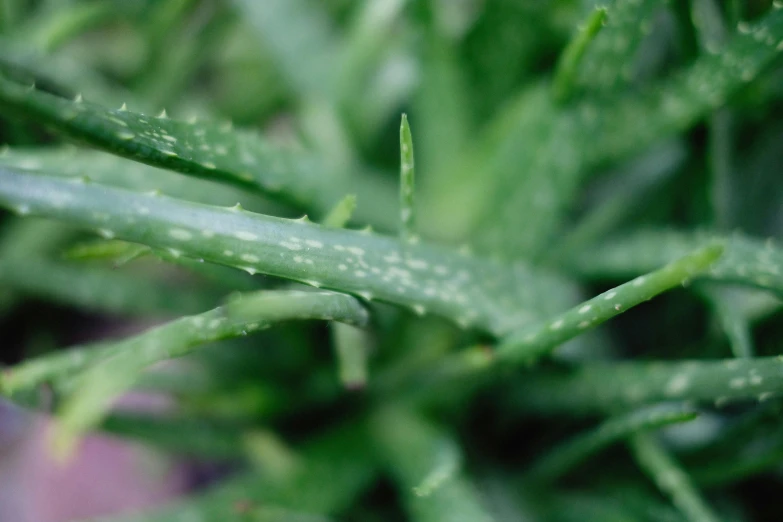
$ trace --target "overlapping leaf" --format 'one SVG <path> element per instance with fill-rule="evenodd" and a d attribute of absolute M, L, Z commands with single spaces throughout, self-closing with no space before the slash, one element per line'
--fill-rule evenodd
<path fill-rule="evenodd" d="M 60 219 L 78 226 L 96 229 L 104 235 L 169 249 L 192 257 L 286 278 L 406 306 L 421 314 L 428 311 L 447 317 L 465 326 L 473 326 L 498 334 L 506 333 L 548 313 L 565 308 L 573 296 L 571 287 L 553 275 L 521 265 L 506 265 L 459 254 L 450 250 L 424 244 L 406 244 L 378 235 L 323 227 L 309 223 L 257 215 L 237 209 L 228 209 L 183 202 L 160 196 L 139 194 L 82 182 L 71 182 L 49 177 L 2 170 L 0 174 L 0 200 L 3 206 L 22 212 Z"/>
<path fill-rule="evenodd" d="M 362 176 L 350 176 L 348 172 L 334 172 L 321 160 L 303 151 L 276 146 L 260 137 L 257 133 L 232 129 L 231 125 L 176 121 L 162 115 L 157 117 L 135 113 L 124 108 L 112 110 L 81 100 L 71 101 L 18 85 L 0 78 L 0 111 L 34 118 L 69 137 L 115 154 L 158 167 L 256 190 L 317 212 L 326 211 L 347 193 L 357 193 L 362 204 L 359 209 L 368 220 L 388 224 L 390 219 L 383 214 L 384 206 L 372 202 L 384 202 L 384 186 Z M 392 196 L 385 201 L 394 201 Z"/>
<path fill-rule="evenodd" d="M 685 233 L 661 230 L 647 230 L 603 242 L 577 253 L 566 262 L 570 268 L 583 275 L 595 277 L 636 275 L 678 257 L 698 246 L 719 238 L 707 233 Z M 711 280 L 744 284 L 783 293 L 783 251 L 772 239 L 764 241 L 737 235 L 721 239 L 725 245 L 725 254 L 711 269 L 699 276 Z"/>
<path fill-rule="evenodd" d="M 688 128 L 709 112 L 725 104 L 731 94 L 757 77 L 783 50 L 783 9 L 777 6 L 756 23 L 742 25 L 741 30 L 718 53 L 705 55 L 688 67 L 659 84 L 653 84 L 639 94 L 619 95 L 605 101 L 586 101 L 579 106 L 580 125 L 587 148 L 585 160 L 590 164 L 600 163 L 639 151 L 658 140 Z"/>
<path fill-rule="evenodd" d="M 514 385 L 518 406 L 553 414 L 565 412 L 584 415 L 597 411 L 612 412 L 650 403 L 677 400 L 685 400 L 721 404 L 733 401 L 764 401 L 783 394 L 783 357 L 760 357 L 751 359 L 737 359 L 710 361 L 642 362 L 590 362 L 575 367 L 556 370 L 542 370 L 528 373 Z"/>

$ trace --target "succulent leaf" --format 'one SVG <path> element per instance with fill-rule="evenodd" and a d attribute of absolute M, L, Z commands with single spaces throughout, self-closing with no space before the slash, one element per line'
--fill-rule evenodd
<path fill-rule="evenodd" d="M 259 272 L 409 307 L 418 313 L 429 311 L 459 323 L 501 335 L 565 306 L 575 297 L 571 286 L 554 275 L 519 264 L 503 264 L 460 254 L 449 249 L 423 244 L 403 244 L 393 239 L 369 233 L 333 229 L 306 222 L 258 215 L 239 209 L 227 209 L 180 201 L 157 195 L 144 195 L 82 182 L 70 182 L 50 177 L 14 172 L 3 169 L 0 173 L 0 204 L 9 208 L 58 219 L 82 227 L 98 229 L 105 235 L 162 248 L 173 249 L 186 255 L 255 272 Z"/>

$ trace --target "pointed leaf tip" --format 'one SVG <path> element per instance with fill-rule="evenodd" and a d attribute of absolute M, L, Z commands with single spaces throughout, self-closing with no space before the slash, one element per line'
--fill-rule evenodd
<path fill-rule="evenodd" d="M 401 159 L 400 178 L 400 214 L 401 218 L 400 235 L 403 240 L 409 240 L 414 235 L 415 221 L 414 199 L 415 179 L 415 174 L 414 153 L 412 135 L 406 114 L 403 114 L 401 119 L 400 136 L 400 155 Z"/>

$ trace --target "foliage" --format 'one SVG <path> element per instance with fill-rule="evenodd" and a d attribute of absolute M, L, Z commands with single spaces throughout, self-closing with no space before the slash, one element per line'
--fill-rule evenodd
<path fill-rule="evenodd" d="M 33 299 L 55 302 L 67 310 L 159 321 L 141 333 L 44 351 L 28 335 L 4 352 L 0 392 L 27 408 L 44 409 L 40 388 L 54 395 L 55 451 L 65 459 L 87 431 L 103 431 L 183 455 L 236 463 L 238 475 L 156 511 L 107 517 L 105 522 L 395 520 L 760 520 L 777 505 L 750 495 L 742 483 L 762 478 L 780 487 L 780 421 L 763 415 L 783 394 L 780 317 L 783 277 L 779 117 L 783 108 L 783 6 L 778 2 L 661 1 L 449 2 L 434 0 L 306 0 L 27 2 L 3 0 L 0 14 L 0 208 L 0 315 L 27 314 L 38 330 L 57 337 L 62 325 L 23 305 Z M 128 391 L 165 394 L 174 406 L 166 415 L 117 412 L 113 403 Z"/>

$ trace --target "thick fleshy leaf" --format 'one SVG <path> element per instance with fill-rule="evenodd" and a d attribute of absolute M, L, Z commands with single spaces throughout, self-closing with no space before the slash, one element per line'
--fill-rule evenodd
<path fill-rule="evenodd" d="M 579 105 L 580 127 L 589 145 L 585 150 L 587 163 L 593 164 L 619 158 L 641 150 L 655 142 L 688 128 L 711 111 L 724 105 L 730 95 L 755 78 L 783 51 L 783 9 L 776 3 L 772 10 L 760 20 L 751 24 L 742 24 L 732 39 L 717 53 L 704 55 L 690 66 L 658 84 L 651 85 L 639 94 L 613 96 L 606 100 L 588 100 Z"/>
<path fill-rule="evenodd" d="M 393 196 L 383 197 L 386 186 L 364 176 L 351 176 L 349 172 L 335 172 L 315 156 L 304 151 L 275 146 L 253 131 L 234 130 L 230 124 L 176 121 L 162 114 L 156 117 L 133 112 L 123 107 L 113 110 L 79 99 L 67 100 L 0 78 L 0 112 L 31 118 L 54 129 L 68 137 L 106 151 L 154 166 L 212 180 L 220 181 L 255 190 L 317 212 L 325 212 L 348 193 L 357 193 L 360 201 L 367 203 L 357 209 L 358 218 L 382 224 L 389 224 L 382 201 L 393 201 Z"/>
<path fill-rule="evenodd" d="M 705 233 L 689 233 L 661 230 L 638 231 L 627 236 L 605 241 L 576 253 L 564 262 L 575 272 L 587 277 L 625 277 L 645 272 L 661 264 L 677 258 L 696 247 L 718 240 L 725 245 L 725 254 L 710 270 L 699 275 L 700 278 L 723 282 L 737 283 L 770 290 L 783 295 L 783 250 L 771 239 L 764 241 L 737 235 L 724 238 Z"/>
<path fill-rule="evenodd" d="M 732 401 L 764 401 L 783 394 L 783 357 L 761 357 L 759 358 L 710 361 L 638 362 L 593 362 L 566 369 L 541 369 L 536 372 L 528 372 L 514 384 L 515 406 L 550 414 L 563 413 L 586 415 L 597 411 L 612 412 L 650 403 L 675 400 L 686 400 L 698 402 L 713 402 L 719 405 Z"/>
<path fill-rule="evenodd" d="M 571 286 L 551 274 L 522 265 L 500 264 L 426 244 L 409 244 L 369 233 L 327 228 L 299 220 L 288 220 L 253 214 L 236 208 L 229 209 L 184 202 L 154 195 L 143 195 L 82 182 L 69 182 L 49 177 L 0 170 L 0 204 L 17 211 L 60 219 L 78 226 L 97 229 L 103 235 L 173 250 L 182 254 L 255 272 L 265 273 L 409 307 L 417 313 L 432 312 L 467 326 L 473 326 L 497 334 L 503 334 L 566 306 L 574 297 Z"/>
<path fill-rule="evenodd" d="M 114 343 L 105 343 L 93 350 L 83 348 L 27 362 L 17 369 L 9 369 L 3 374 L 0 387 L 7 393 L 59 378 L 71 379 L 73 392 L 64 403 L 58 424 L 56 443 L 63 452 L 68 452 L 78 436 L 95 425 L 105 414 L 116 398 L 131 388 L 145 369 L 160 361 L 186 355 L 198 346 L 226 338 L 236 337 L 268 327 L 278 321 L 294 319 L 318 319 L 343 321 L 363 326 L 368 320 L 367 313 L 356 299 L 346 295 L 324 292 L 282 291 L 240 295 L 225 306 L 196 316 L 182 318 L 128 339 Z M 86 367 L 86 371 L 75 376 L 76 372 Z"/>

